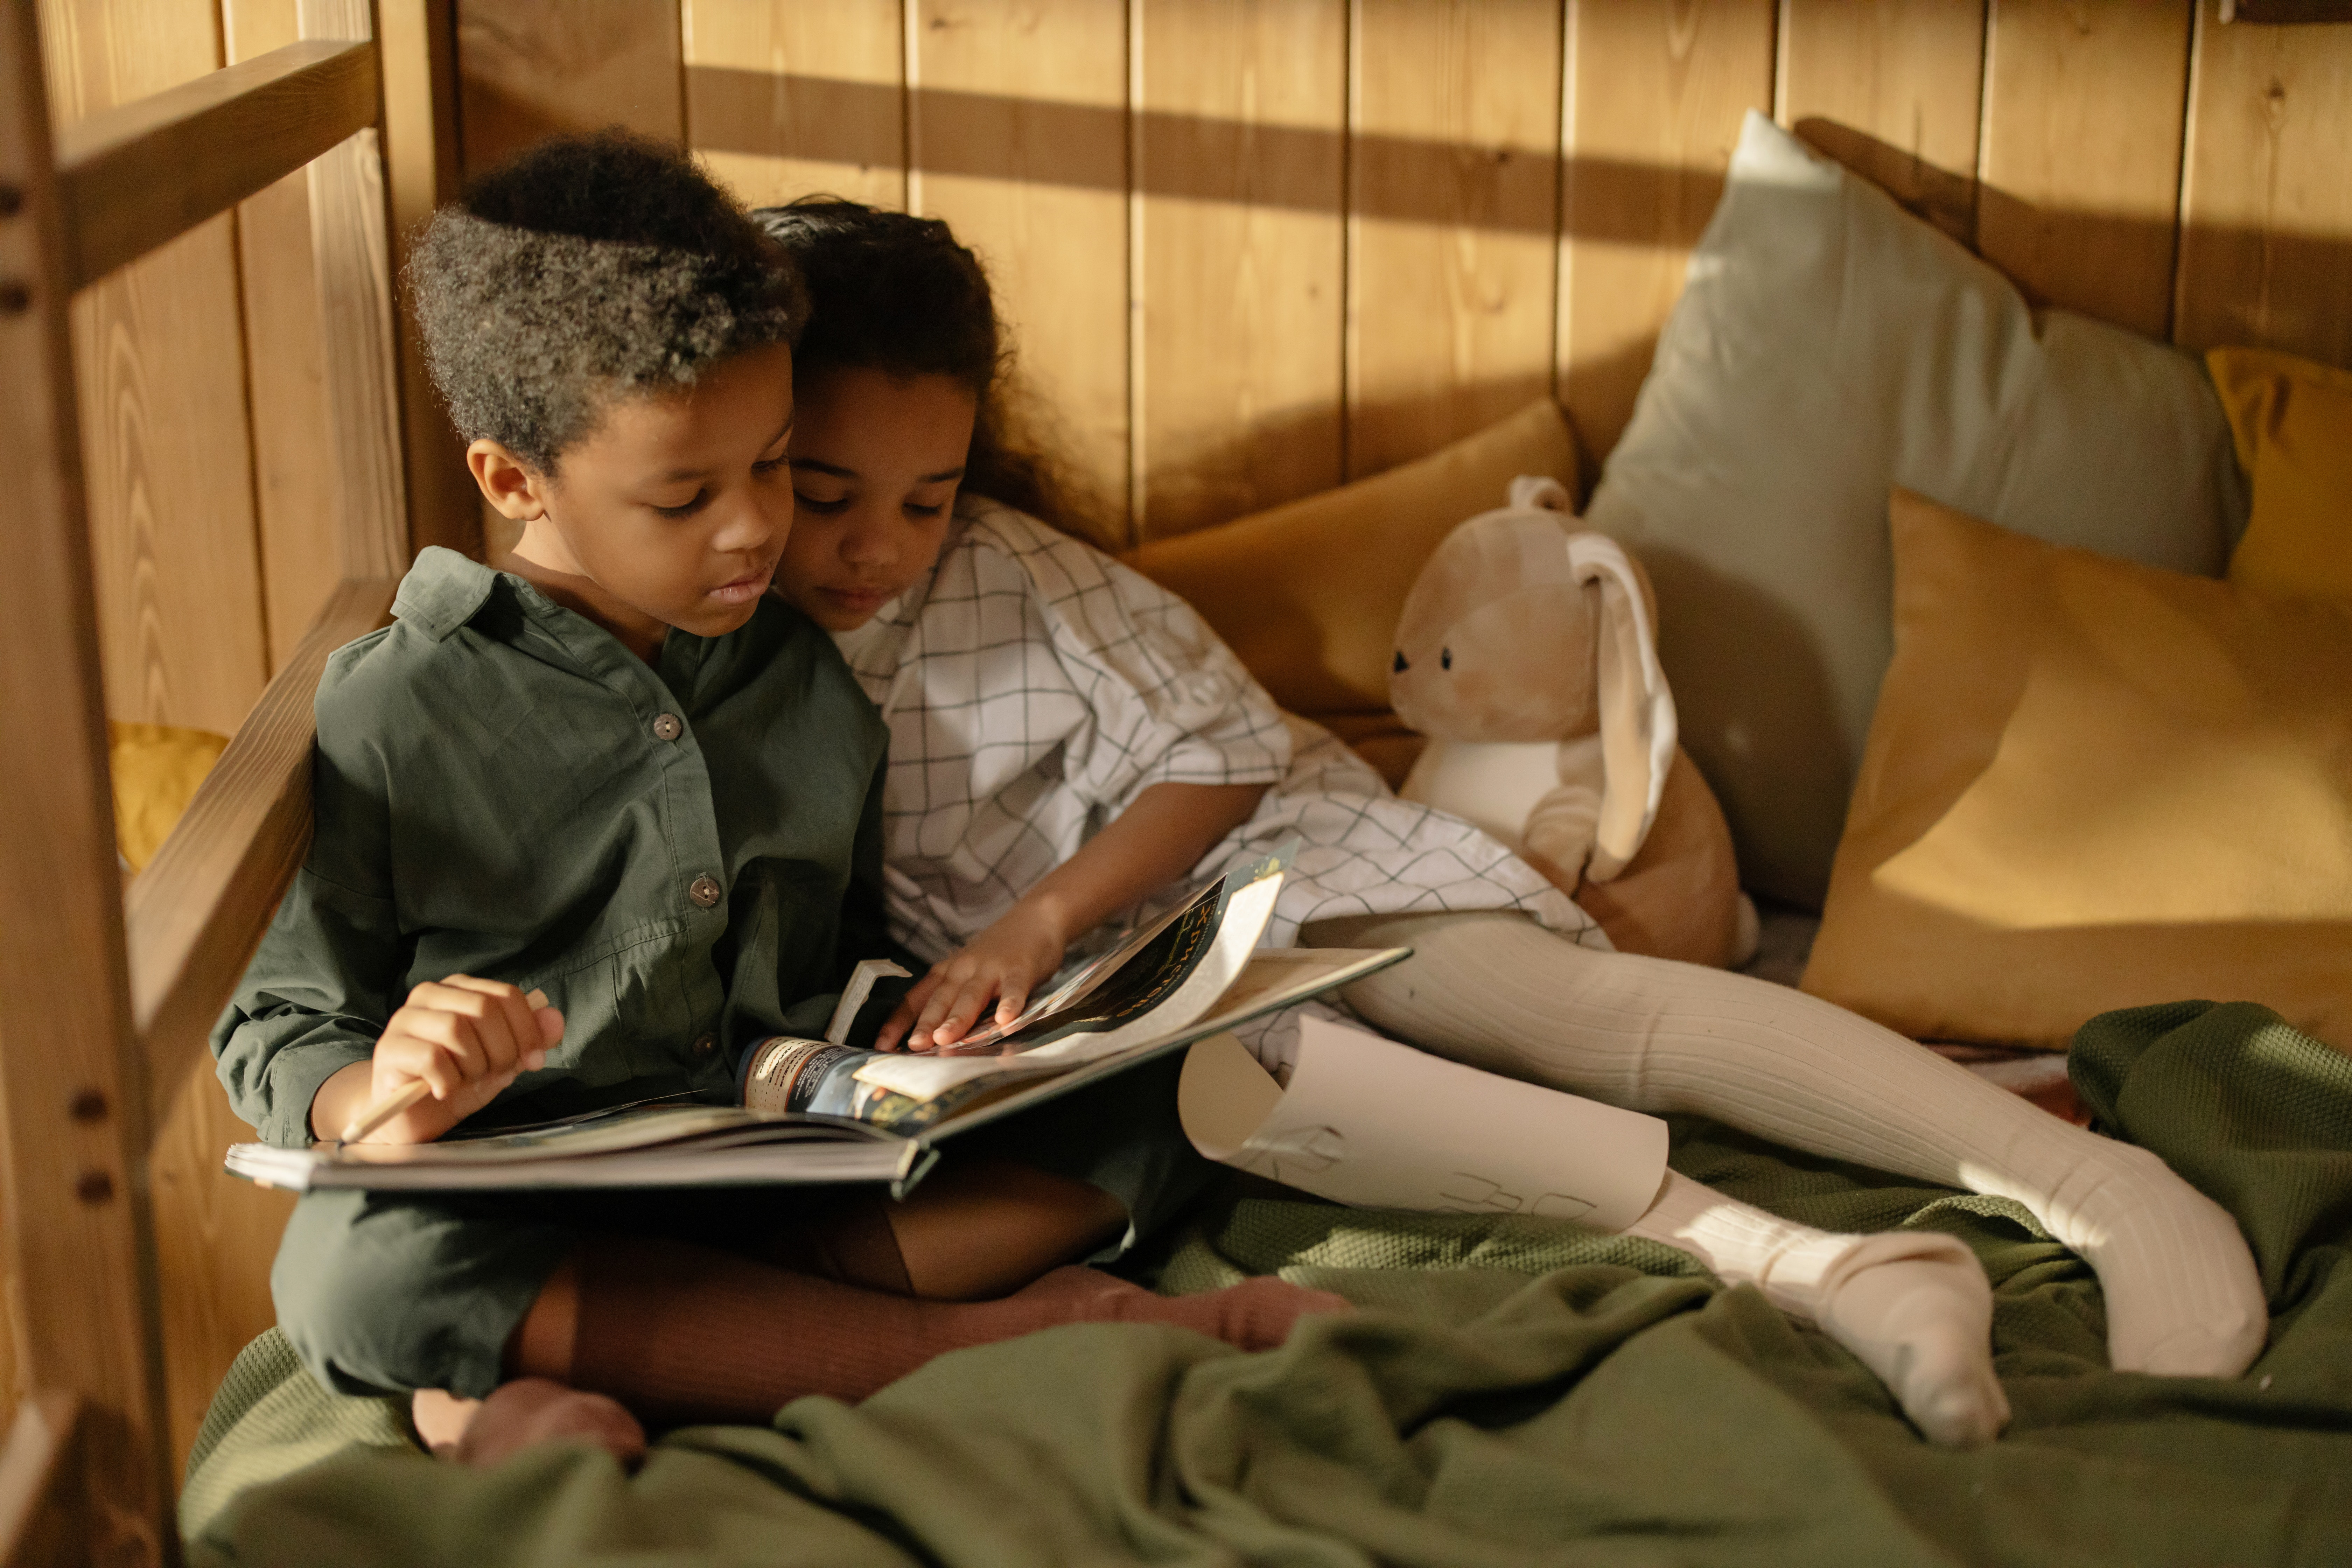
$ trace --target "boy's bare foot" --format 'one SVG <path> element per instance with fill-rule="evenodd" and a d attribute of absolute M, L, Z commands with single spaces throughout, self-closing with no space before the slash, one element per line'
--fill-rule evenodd
<path fill-rule="evenodd" d="M 623 1405 L 604 1395 L 576 1390 L 551 1379 L 526 1376 L 502 1384 L 483 1401 L 464 1400 L 439 1391 L 421 1391 L 413 1397 L 412 1412 L 418 1431 L 437 1457 L 480 1468 L 497 1465 L 524 1447 L 549 1441 L 583 1442 L 604 1449 L 625 1468 L 633 1468 L 643 1460 L 648 1444 L 643 1426 Z"/>

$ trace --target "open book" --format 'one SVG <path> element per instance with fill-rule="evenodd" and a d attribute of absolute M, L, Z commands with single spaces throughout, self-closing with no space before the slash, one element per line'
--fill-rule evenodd
<path fill-rule="evenodd" d="M 1037 998 L 1012 1023 L 976 1031 L 950 1050 L 930 1055 L 858 1050 L 843 1043 L 877 972 L 905 973 L 891 964 L 862 963 L 823 1040 L 769 1039 L 752 1047 L 740 1106 L 676 1103 L 624 1107 L 560 1122 L 467 1135 L 465 1127 L 427 1144 L 321 1143 L 304 1150 L 247 1142 L 228 1150 L 226 1169 L 260 1184 L 295 1189 L 481 1190 L 832 1183 L 886 1180 L 903 1196 L 952 1139 L 1401 960 L 1411 950 L 1256 950 L 1289 864 L 1288 848 L 1220 879 Z"/>

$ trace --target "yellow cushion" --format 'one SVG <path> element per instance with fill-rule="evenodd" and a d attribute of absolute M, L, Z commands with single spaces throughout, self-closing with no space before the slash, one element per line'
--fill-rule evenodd
<path fill-rule="evenodd" d="M 2063 1046 L 2084 1021 L 2112 1008 L 2184 999 L 2258 1000 L 2339 1049 L 2352 1050 L 2352 606 L 2250 595 L 2232 585 L 2038 542 L 1899 491 L 1892 503 L 1896 648 L 1876 708 L 1804 987 L 1916 1037 Z"/>
<path fill-rule="evenodd" d="M 1509 482 L 1520 474 L 1549 475 L 1579 493 L 1576 443 L 1564 413 L 1549 398 L 1428 456 L 1368 479 L 1194 533 L 1146 544 L 1128 555 L 1129 563 L 1192 604 L 1285 708 L 1330 725 L 1396 782 L 1409 766 L 1419 743 L 1389 711 L 1387 679 L 1398 616 L 1422 565 L 1446 534 L 1471 515 L 1505 504 Z"/>
<path fill-rule="evenodd" d="M 226 744 L 226 738 L 207 731 L 152 724 L 109 721 L 109 736 L 118 847 L 133 872 L 143 870 L 167 837 Z"/>
<path fill-rule="evenodd" d="M 2261 592 L 2352 601 L 2352 374 L 2276 352 L 2216 348 L 2206 358 L 2231 427 L 2239 460 L 2252 479 L 2252 510 L 2248 529 L 2232 553 L 2228 574 L 2233 584 Z"/>

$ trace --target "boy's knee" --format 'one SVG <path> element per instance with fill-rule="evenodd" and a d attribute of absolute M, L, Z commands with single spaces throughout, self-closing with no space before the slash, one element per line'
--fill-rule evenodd
<path fill-rule="evenodd" d="M 436 1388 L 480 1398 L 499 1382 L 504 1343 L 574 1238 L 554 1226 L 505 1223 L 467 1215 L 433 1204 L 346 1190 L 306 1194 L 289 1222 L 271 1273 L 272 1293 L 281 1331 L 313 1376 L 337 1393 L 362 1395 Z"/>

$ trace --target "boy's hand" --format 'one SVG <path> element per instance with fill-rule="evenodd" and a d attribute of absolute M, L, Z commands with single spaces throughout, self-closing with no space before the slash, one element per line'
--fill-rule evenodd
<path fill-rule="evenodd" d="M 513 984 L 461 975 L 417 985 L 380 1036 L 372 1060 L 344 1068 L 322 1085 L 312 1104 L 313 1135 L 332 1141 L 368 1106 L 421 1079 L 430 1086 L 432 1095 L 371 1133 L 366 1142 L 415 1143 L 433 1141 L 490 1101 L 523 1072 L 541 1069 L 548 1051 L 562 1038 L 563 1020 L 539 992 L 526 995 Z"/>
<path fill-rule="evenodd" d="M 1010 1023 L 1027 1005 L 1032 990 L 1058 968 L 1068 941 L 1051 908 L 1024 900 L 964 948 L 934 965 L 910 991 L 876 1035 L 877 1049 L 893 1050 L 903 1037 L 907 1050 L 920 1052 L 953 1045 L 970 1032 L 994 1001 L 992 1023 Z"/>

